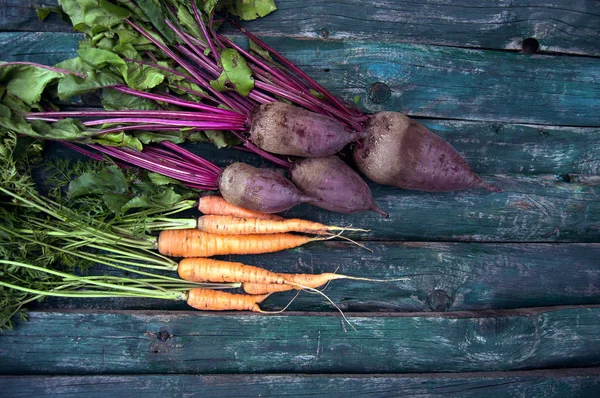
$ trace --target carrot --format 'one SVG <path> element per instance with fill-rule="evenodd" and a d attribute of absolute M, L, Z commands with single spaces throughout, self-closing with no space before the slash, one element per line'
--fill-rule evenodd
<path fill-rule="evenodd" d="M 271 284 L 264 283 L 242 282 L 242 288 L 246 293 L 254 295 L 255 294 L 263 294 L 280 292 L 292 290 L 294 289 L 294 286 L 286 284 L 277 284 L 269 283 Z"/>
<path fill-rule="evenodd" d="M 270 294 L 257 295 L 237 294 L 214 290 L 199 288 L 193 288 L 188 292 L 187 304 L 196 309 L 201 310 L 224 311 L 230 310 L 262 312 L 258 304 L 265 300 Z"/>
<path fill-rule="evenodd" d="M 297 274 L 277 273 L 255 266 L 234 262 L 203 258 L 185 258 L 179 262 L 178 271 L 179 275 L 182 279 L 194 282 L 229 282 L 241 282 L 245 292 L 251 294 L 264 294 L 296 289 L 314 289 L 336 279 L 347 279 L 380 282 L 387 282 L 401 280 L 405 280 L 409 278 L 387 279 L 376 279 L 350 276 L 334 273 L 310 274 Z"/>
<path fill-rule="evenodd" d="M 211 215 L 216 215 L 240 217 L 255 218 L 269 220 L 284 220 L 284 218 L 273 214 L 269 214 L 261 213 L 233 205 L 226 201 L 223 197 L 212 195 L 210 196 L 204 196 L 199 199 L 198 210 L 204 214 Z"/>
<path fill-rule="evenodd" d="M 254 218 L 212 215 L 206 215 L 198 218 L 197 226 L 199 230 L 210 233 L 219 234 L 235 235 L 258 234 L 268 234 L 292 232 L 298 232 L 318 234 L 326 234 L 332 231 L 342 231 L 346 230 L 367 232 L 367 230 L 354 228 L 347 228 L 335 226 L 330 226 L 319 223 L 306 220 L 298 219 L 267 220 Z"/>
<path fill-rule="evenodd" d="M 184 258 L 179 262 L 178 269 L 179 276 L 185 280 L 198 282 L 202 281 L 221 282 L 239 282 L 243 281 L 261 284 L 280 284 L 284 283 L 284 279 L 278 274 L 259 267 L 247 265 L 237 262 L 233 262 L 204 258 Z"/>
<path fill-rule="evenodd" d="M 358 280 L 374 282 L 390 282 L 404 280 L 409 280 L 410 278 L 377 279 L 351 276 L 334 273 L 310 274 L 292 274 L 278 273 L 277 275 L 284 280 L 284 284 L 279 284 L 273 283 L 269 284 L 265 283 L 258 283 L 240 280 L 235 282 L 242 282 L 242 287 L 245 292 L 249 294 L 262 294 L 286 291 L 294 289 L 301 290 L 299 289 L 310 288 L 315 289 L 333 280 L 342 279 Z"/>
<path fill-rule="evenodd" d="M 267 234 L 245 235 L 228 235 L 212 234 L 194 229 L 181 229 L 177 230 L 164 230 L 160 232 L 157 245 L 160 253 L 167 256 L 180 257 L 208 257 L 216 255 L 241 254 L 256 254 L 274 252 L 297 247 L 313 241 L 327 240 L 337 236 L 323 237 L 312 237 L 290 234 Z"/>

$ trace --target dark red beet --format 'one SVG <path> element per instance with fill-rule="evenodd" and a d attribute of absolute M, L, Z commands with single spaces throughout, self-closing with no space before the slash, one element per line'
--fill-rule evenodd
<path fill-rule="evenodd" d="M 372 210 L 386 217 L 389 215 L 376 205 L 369 188 L 365 181 L 343 161 L 336 156 L 321 158 L 308 158 L 295 162 L 290 171 L 292 180 L 300 190 L 313 197 L 322 199 L 318 202 L 310 203 L 314 205 L 332 211 L 347 214 Z"/>
<path fill-rule="evenodd" d="M 250 141 L 260 148 L 270 153 L 304 157 L 320 157 L 333 155 L 341 150 L 345 145 L 358 139 L 365 134 L 349 133 L 335 119 L 281 102 L 262 104 L 252 116 L 252 121 L 249 131 Z"/>
<path fill-rule="evenodd" d="M 263 213 L 275 213 L 284 211 L 304 202 L 314 201 L 315 198 L 303 193 L 289 180 L 282 175 L 274 171 L 258 168 L 242 163 L 234 163 L 224 169 L 219 178 L 219 189 L 223 197 L 230 203 L 244 208 Z"/>
<path fill-rule="evenodd" d="M 373 181 L 381 184 L 394 186 L 406 189 L 435 192 L 454 191 L 475 188 L 481 188 L 496 192 L 503 192 L 500 188 L 485 182 L 472 171 L 467 163 L 450 144 L 421 125 L 400 113 L 394 112 L 381 112 L 371 118 L 366 128 L 368 134 L 361 147 L 354 150 L 353 157 L 360 171 Z"/>

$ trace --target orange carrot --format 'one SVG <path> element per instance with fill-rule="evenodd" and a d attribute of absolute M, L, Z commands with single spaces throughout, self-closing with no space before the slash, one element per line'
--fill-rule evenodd
<path fill-rule="evenodd" d="M 239 282 L 244 281 L 262 284 L 283 284 L 285 280 L 276 273 L 258 267 L 247 265 L 237 262 L 233 262 L 204 258 L 184 258 L 179 262 L 178 269 L 179 276 L 184 280 L 198 282 Z"/>
<path fill-rule="evenodd" d="M 245 235 L 228 235 L 212 234 L 194 229 L 180 229 L 178 230 L 164 230 L 160 232 L 158 239 L 158 251 L 164 255 L 176 257 L 208 257 L 216 255 L 241 254 L 256 254 L 274 252 L 297 247 L 313 241 L 326 240 L 335 237 L 312 237 L 290 234 L 267 234 Z"/>
<path fill-rule="evenodd" d="M 265 214 L 242 208 L 229 203 L 222 197 L 212 195 L 214 196 L 202 196 L 199 200 L 198 210 L 204 214 L 211 215 L 225 215 L 239 217 L 258 218 L 268 220 L 282 220 L 285 218 L 272 214 Z"/>
<path fill-rule="evenodd" d="M 179 262 L 178 271 L 179 275 L 182 279 L 194 282 L 209 282 L 222 283 L 241 282 L 245 292 L 251 294 L 264 294 L 295 289 L 314 289 L 336 279 L 347 279 L 380 282 L 387 282 L 401 280 L 405 280 L 409 278 L 389 279 L 376 279 L 350 276 L 334 273 L 310 274 L 297 274 L 275 273 L 262 268 L 241 263 L 203 258 L 185 258 Z"/>
<path fill-rule="evenodd" d="M 198 218 L 197 226 L 199 230 L 206 232 L 217 234 L 239 235 L 252 234 L 267 234 L 293 232 L 300 232 L 316 234 L 326 234 L 331 231 L 340 231 L 347 230 L 368 232 L 367 230 L 352 228 L 346 228 L 335 226 L 330 226 L 319 223 L 306 220 L 298 219 L 268 220 L 253 218 L 212 215 L 206 215 Z"/>
<path fill-rule="evenodd" d="M 278 273 L 278 277 L 284 280 L 284 284 L 277 285 L 271 282 L 271 284 L 240 280 L 234 282 L 242 282 L 242 287 L 245 292 L 249 294 L 264 294 L 285 291 L 295 289 L 299 290 L 305 288 L 317 288 L 322 286 L 331 281 L 338 279 L 344 279 L 361 280 L 377 282 L 384 282 L 393 281 L 399 279 L 391 279 L 387 280 L 355 277 L 334 273 L 308 274 L 292 274 Z"/>
<path fill-rule="evenodd" d="M 252 295 L 257 294 L 263 294 L 281 292 L 295 289 L 293 285 L 283 284 L 275 284 L 244 282 L 242 285 L 242 289 L 247 293 Z"/>
<path fill-rule="evenodd" d="M 260 308 L 258 304 L 265 300 L 270 294 L 258 295 L 236 294 L 215 290 L 199 288 L 194 288 L 189 290 L 187 304 L 196 309 L 201 310 L 223 311 L 232 310 L 244 311 L 263 312 Z"/>

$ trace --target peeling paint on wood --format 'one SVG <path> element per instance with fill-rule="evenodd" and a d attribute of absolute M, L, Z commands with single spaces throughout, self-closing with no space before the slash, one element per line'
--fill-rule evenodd
<path fill-rule="evenodd" d="M 593 110 L 600 108 L 600 66 L 594 58 L 585 57 L 533 56 L 502 52 L 401 44 L 385 44 L 380 42 L 318 43 L 280 38 L 268 38 L 268 42 L 330 90 L 350 102 L 356 96 L 360 97 L 359 105 L 369 112 L 388 110 L 399 111 L 413 116 L 576 126 L 600 126 L 600 115 Z M 19 60 L 53 64 L 75 55 L 80 35 L 67 33 L 0 33 L 0 44 L 6 61 Z M 383 105 L 369 100 L 370 86 L 376 82 L 385 83 L 391 90 L 391 96 Z"/>
<path fill-rule="evenodd" d="M 392 316 L 346 314 L 357 329 L 345 331 L 337 312 L 321 316 L 314 314 L 265 315 L 209 314 L 194 312 L 169 313 L 130 311 L 108 312 L 32 312 L 30 321 L 11 332 L 0 334 L 0 374 L 28 374 L 44 375 L 183 373 L 376 373 L 502 371 L 553 368 L 597 366 L 600 362 L 600 307 L 588 307 L 542 308 L 533 311 L 507 310 L 478 317 L 477 313 L 448 313 L 442 316 L 431 314 Z M 157 334 L 166 330 L 172 336 L 165 342 L 159 341 Z"/>
<path fill-rule="evenodd" d="M 449 193 L 428 193 L 404 190 L 370 183 L 371 190 L 378 205 L 392 216 L 384 218 L 373 212 L 346 215 L 330 212 L 307 205 L 300 205 L 285 213 L 285 217 L 298 217 L 321 222 L 330 225 L 353 225 L 369 229 L 373 232 L 353 236 L 361 240 L 452 241 L 503 241 L 516 242 L 520 241 L 551 242 L 600 242 L 600 185 L 583 181 L 568 182 L 562 175 L 492 175 L 481 174 L 483 178 L 504 188 L 504 193 L 492 193 L 481 190 L 474 190 Z M 240 151 L 230 150 L 218 150 L 210 144 L 187 146 L 193 151 L 221 166 L 240 160 L 266 167 L 272 166 Z M 59 151 L 57 156 L 68 156 L 65 151 Z"/>
<path fill-rule="evenodd" d="M 29 376 L 0 376 L 0 387 L 5 398 L 28 398 L 34 396 L 49 395 L 65 397 L 83 397 L 88 398 L 114 396 L 156 397 L 207 396 L 244 396 L 277 397 L 281 396 L 302 397 L 309 395 L 321 395 L 327 391 L 327 396 L 344 397 L 366 394 L 381 396 L 395 395 L 428 397 L 488 398 L 514 396 L 548 398 L 579 397 L 594 396 L 600 387 L 600 371 L 596 368 L 562 370 L 525 371 L 494 373 L 485 372 L 456 374 L 344 375 L 142 375 L 82 376 Z"/>
<path fill-rule="evenodd" d="M 600 244 L 477 244 L 426 242 L 366 242 L 373 253 L 339 242 L 327 242 L 280 253 L 246 256 L 226 256 L 220 258 L 263 267 L 276 272 L 307 273 L 337 272 L 341 274 L 375 278 L 392 278 L 411 277 L 408 281 L 377 283 L 362 281 L 340 280 L 330 283 L 324 292 L 345 311 L 357 312 L 472 311 L 540 306 L 600 304 Z M 109 310 L 113 308 L 138 310 L 184 310 L 188 308 L 185 303 L 169 301 L 124 298 L 91 300 L 49 299 L 39 304 L 37 308 L 89 309 L 96 308 Z M 288 309 L 294 311 L 333 311 L 331 304 L 322 297 L 312 294 L 300 294 Z M 261 307 L 268 310 L 282 309 L 295 296 L 292 291 L 269 297 Z M 116 271 L 102 267 L 97 273 L 121 275 Z"/>
<path fill-rule="evenodd" d="M 366 3 L 361 0 L 346 0 L 312 2 L 308 8 L 302 0 L 277 0 L 278 11 L 262 19 L 243 23 L 248 29 L 260 35 L 273 36 L 288 36 L 306 39 L 323 40 L 375 40 L 482 48 L 520 50 L 524 38 L 536 38 L 541 44 L 541 50 L 575 54 L 600 55 L 597 41 L 600 28 L 600 19 L 593 1 L 552 0 L 541 3 L 534 0 L 514 2 L 508 1 L 497 1 L 486 3 L 484 7 L 479 0 L 446 1 L 430 0 L 418 2 L 402 0 L 382 0 Z M 0 12 L 0 30 L 33 31 L 70 31 L 71 27 L 54 15 L 43 23 L 38 22 L 34 6 L 56 4 L 56 0 L 3 0 L 3 6 Z"/>

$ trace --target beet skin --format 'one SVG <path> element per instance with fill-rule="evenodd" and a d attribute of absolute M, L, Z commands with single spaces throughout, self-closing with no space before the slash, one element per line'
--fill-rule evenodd
<path fill-rule="evenodd" d="M 230 203 L 244 208 L 263 213 L 275 213 L 284 211 L 304 202 L 314 201 L 315 198 L 303 193 L 289 180 L 282 175 L 274 171 L 258 168 L 242 163 L 233 163 L 224 169 L 219 178 L 219 189 L 224 199 Z"/>
<path fill-rule="evenodd" d="M 454 191 L 475 188 L 481 188 L 496 192 L 502 192 L 500 188 L 485 182 L 471 170 L 467 163 L 450 144 L 421 125 L 401 113 L 393 112 L 380 112 L 371 118 L 366 127 L 368 135 L 363 141 L 363 146 L 354 150 L 353 157 L 360 171 L 373 181 L 381 184 L 394 186 L 406 189 L 435 192 Z"/>
<path fill-rule="evenodd" d="M 305 193 L 321 200 L 317 202 L 310 202 L 314 205 L 331 211 L 347 214 L 372 210 L 383 216 L 389 216 L 376 205 L 368 185 L 357 173 L 338 157 L 331 156 L 323 158 L 308 158 L 295 162 L 290 171 L 292 180 L 297 187 Z"/>
<path fill-rule="evenodd" d="M 338 152 L 347 144 L 361 138 L 365 134 L 351 133 L 347 131 L 336 121 L 332 118 L 281 102 L 262 104 L 252 115 L 252 121 L 249 131 L 250 141 L 260 148 L 270 153 L 303 157 L 320 157 L 333 155 Z"/>

